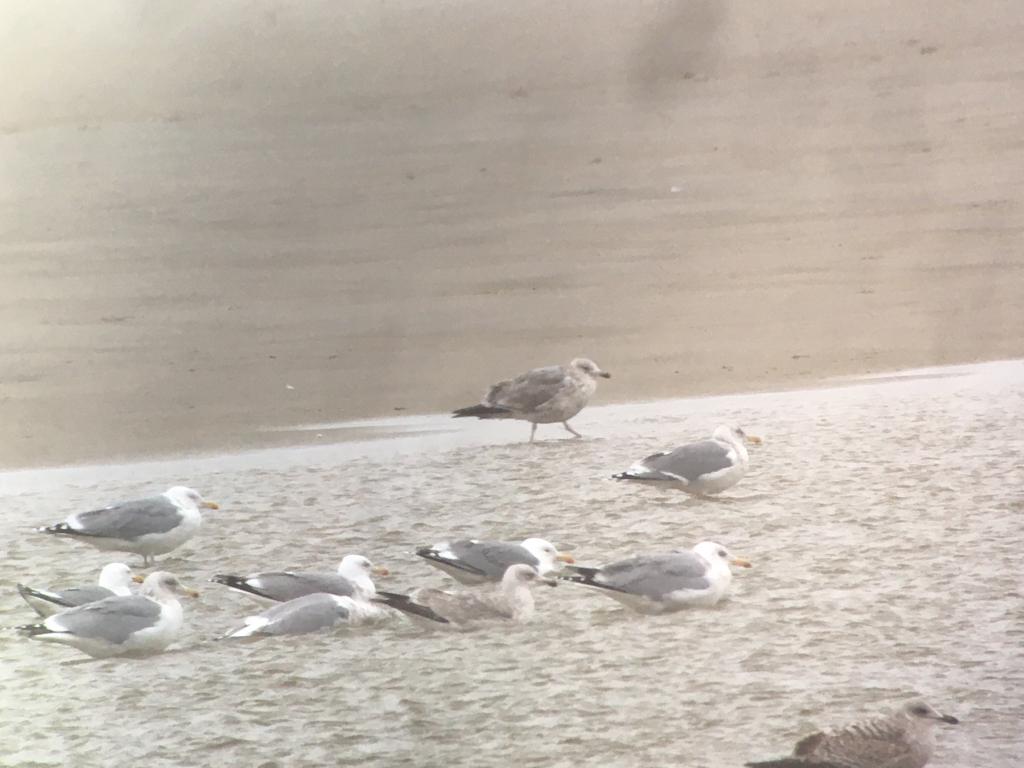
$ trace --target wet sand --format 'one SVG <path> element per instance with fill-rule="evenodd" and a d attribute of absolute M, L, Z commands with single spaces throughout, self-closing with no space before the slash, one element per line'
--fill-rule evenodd
<path fill-rule="evenodd" d="M 740 8 L 717 2 L 617 4 L 396 4 L 385 9 L 371 3 L 215 8 L 184 2 L 157 13 L 92 7 L 72 31 L 26 2 L 0 48 L 0 73 L 18 72 L 17 87 L 0 89 L 0 319 L 5 331 L 0 350 L 0 468 L 201 452 L 318 439 L 272 428 L 377 415 L 439 412 L 475 401 L 488 383 L 529 367 L 587 354 L 616 374 L 596 399 L 598 403 L 803 386 L 831 375 L 1024 356 L 1022 226 L 1024 71 L 1019 13 L 1005 3 L 860 2 L 823 14 L 809 1 Z M 60 54 L 35 57 L 40 44 Z"/>
<path fill-rule="evenodd" d="M 0 627 L 32 622 L 33 614 L 10 585 L 19 580 L 39 587 L 85 583 L 117 555 L 30 531 L 76 510 L 146 494 L 185 478 L 220 504 L 193 539 L 158 562 L 204 594 L 185 605 L 186 627 L 173 649 L 148 660 L 88 660 L 75 651 L 0 632 L 0 687 L 11 704 L 0 721 L 1 764 L 16 766 L 375 766 L 584 767 L 678 766 L 729 768 L 787 753 L 798 738 L 826 725 L 849 722 L 920 693 L 962 723 L 939 731 L 931 768 L 1018 768 L 1024 760 L 1019 721 L 1024 701 L 1020 608 L 1021 503 L 1024 498 L 1024 363 L 1020 361 L 857 382 L 833 388 L 596 407 L 580 416 L 591 437 L 582 441 L 548 435 L 528 446 L 523 424 L 462 425 L 440 417 L 407 419 L 404 438 L 138 465 L 1 473 L 0 531 Z M 254 602 L 208 581 L 211 575 L 281 568 L 332 569 L 345 553 L 359 552 L 392 570 L 377 586 L 400 593 L 421 585 L 451 589 L 455 582 L 410 553 L 415 547 L 459 535 L 519 539 L 544 535 L 588 566 L 713 538 L 754 562 L 735 575 L 731 598 L 714 608 L 643 617 L 571 584 L 534 589 L 538 612 L 531 624 L 490 626 L 465 634 L 420 629 L 400 620 L 378 627 L 236 644 L 214 639 L 256 611 Z M 707 432 L 719 420 L 733 420 L 764 436 L 741 483 L 716 500 L 610 480 L 636 458 Z"/>

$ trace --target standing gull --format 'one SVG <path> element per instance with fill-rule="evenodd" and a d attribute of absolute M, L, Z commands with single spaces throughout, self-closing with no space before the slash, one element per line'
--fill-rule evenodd
<path fill-rule="evenodd" d="M 45 533 L 69 537 L 89 544 L 101 550 L 123 551 L 143 555 L 143 566 L 153 563 L 155 555 L 167 553 L 182 545 L 196 533 L 203 520 L 198 508 L 219 509 L 216 503 L 206 500 L 195 490 L 182 486 L 175 486 L 158 496 L 115 504 L 101 509 L 72 514 L 63 522 L 36 530 Z"/>
<path fill-rule="evenodd" d="M 645 482 L 675 488 L 697 496 L 719 493 L 737 484 L 746 473 L 749 465 L 749 457 L 744 441 L 760 445 L 761 438 L 746 435 L 738 426 L 721 425 L 715 429 L 710 439 L 684 445 L 669 452 L 656 453 L 636 463 L 623 473 L 613 475 L 614 479 Z"/>
<path fill-rule="evenodd" d="M 797 744 L 791 757 L 745 764 L 754 768 L 923 768 L 931 758 L 935 744 L 933 728 L 937 722 L 957 724 L 957 718 L 939 713 L 922 699 L 914 699 L 905 703 L 893 713 L 863 721 L 837 729 L 814 733 L 800 740 Z"/>
<path fill-rule="evenodd" d="M 360 555 L 351 554 L 344 556 L 335 573 L 322 572 L 288 571 L 262 572 L 243 576 L 216 574 L 210 579 L 255 598 L 262 602 L 284 602 L 315 593 L 326 593 L 368 601 L 377 592 L 370 574 L 388 575 L 388 570 L 382 566 L 374 566 L 371 561 Z"/>
<path fill-rule="evenodd" d="M 182 608 L 175 595 L 180 594 L 197 595 L 196 591 L 185 588 L 171 573 L 160 571 L 150 574 L 144 581 L 140 595 L 110 597 L 52 615 L 39 624 L 16 627 L 32 639 L 70 645 L 97 659 L 117 655 L 144 655 L 162 651 L 176 639 L 182 626 Z"/>
<path fill-rule="evenodd" d="M 450 575 L 462 584 L 471 585 L 500 581 L 509 566 L 519 563 L 527 564 L 536 568 L 542 577 L 560 571 L 562 563 L 575 563 L 571 555 L 559 552 L 549 541 L 536 537 L 526 539 L 520 543 L 486 540 L 467 539 L 439 543 L 429 547 L 417 548 L 416 554 Z"/>
<path fill-rule="evenodd" d="M 752 563 L 744 559 L 732 556 L 725 547 L 714 542 L 705 541 L 698 544 L 690 551 L 679 551 L 663 554 L 639 555 L 598 568 L 570 566 L 571 575 L 558 578 L 595 589 L 640 613 L 657 614 L 673 612 L 692 606 L 710 606 L 719 602 L 727 593 L 732 580 L 730 564 L 750 568 Z"/>
<path fill-rule="evenodd" d="M 542 578 L 534 567 L 521 563 L 509 566 L 498 585 L 486 592 L 454 591 L 450 592 L 427 588 L 421 588 L 408 595 L 379 592 L 374 600 L 413 616 L 422 616 L 424 607 L 450 623 L 461 626 L 489 620 L 521 622 L 529 621 L 534 612 L 534 600 L 529 588 L 531 583 L 540 580 L 552 586 L 558 582 Z"/>
<path fill-rule="evenodd" d="M 551 366 L 533 369 L 512 379 L 499 382 L 490 387 L 480 404 L 452 411 L 454 417 L 476 417 L 482 419 L 517 419 L 531 422 L 530 443 L 534 440 L 537 424 L 561 422 L 568 431 L 578 438 L 583 436 L 568 425 L 568 421 L 582 410 L 597 389 L 596 377 L 610 378 L 610 373 L 602 370 L 591 360 L 577 357 L 566 366 Z"/>
<path fill-rule="evenodd" d="M 24 600 L 42 617 L 47 617 L 64 610 L 114 596 L 126 596 L 131 594 L 131 587 L 133 580 L 131 569 L 123 563 L 109 563 L 101 570 L 97 584 L 54 590 L 37 589 L 18 583 L 17 589 Z"/>

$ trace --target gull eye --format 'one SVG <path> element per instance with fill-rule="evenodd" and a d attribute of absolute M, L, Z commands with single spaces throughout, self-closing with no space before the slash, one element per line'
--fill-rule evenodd
<path fill-rule="evenodd" d="M 724 558 L 728 556 L 728 553 L 723 549 L 719 549 L 717 553 L 720 557 Z"/>

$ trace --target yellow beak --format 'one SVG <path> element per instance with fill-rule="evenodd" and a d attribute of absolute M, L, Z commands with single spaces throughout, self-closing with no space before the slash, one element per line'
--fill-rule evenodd
<path fill-rule="evenodd" d="M 182 586 L 182 592 L 186 595 L 192 598 L 197 598 L 200 596 L 200 592 L 195 589 Z"/>
<path fill-rule="evenodd" d="M 131 580 L 135 583 L 142 584 L 145 579 L 144 575 L 136 574 L 131 577 Z"/>
<path fill-rule="evenodd" d="M 730 560 L 731 564 L 741 567 L 746 568 L 752 568 L 752 563 L 748 560 L 739 557 L 735 557 Z"/>
<path fill-rule="evenodd" d="M 372 573 L 379 576 L 386 576 L 390 575 L 390 571 L 386 567 L 382 566 L 374 566 L 372 569 Z"/>
<path fill-rule="evenodd" d="M 746 439 L 749 444 L 756 445 L 760 445 L 764 442 L 761 437 L 752 435 L 747 435 Z"/>
<path fill-rule="evenodd" d="M 213 510 L 218 510 L 220 506 L 216 503 L 211 501 L 204 501 L 201 505 L 202 507 Z"/>
<path fill-rule="evenodd" d="M 556 555 L 556 560 L 566 563 L 570 564 L 574 564 L 576 562 L 574 558 L 571 554 L 565 553 L 560 553 Z"/>

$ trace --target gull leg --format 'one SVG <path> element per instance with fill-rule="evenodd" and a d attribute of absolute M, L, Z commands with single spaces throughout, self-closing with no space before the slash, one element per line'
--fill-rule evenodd
<path fill-rule="evenodd" d="M 531 424 L 531 432 L 529 442 L 532 443 L 534 442 L 535 433 L 537 426 L 535 422 Z"/>
<path fill-rule="evenodd" d="M 583 435 L 574 430 L 568 423 L 568 421 L 563 421 L 562 423 L 566 430 L 573 434 L 577 438 L 582 438 Z"/>

